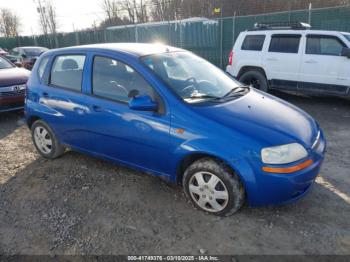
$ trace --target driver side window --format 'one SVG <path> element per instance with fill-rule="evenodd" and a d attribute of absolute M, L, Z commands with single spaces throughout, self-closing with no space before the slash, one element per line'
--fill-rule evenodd
<path fill-rule="evenodd" d="M 134 90 L 138 90 L 140 96 L 144 95 L 148 95 L 153 98 L 153 89 L 149 85 L 135 70 L 124 63 L 111 58 L 99 56 L 95 56 L 93 61 L 92 84 L 92 88 L 93 94 L 99 97 L 110 99 L 121 102 L 126 102 L 130 99 L 129 96 L 130 91 Z"/>

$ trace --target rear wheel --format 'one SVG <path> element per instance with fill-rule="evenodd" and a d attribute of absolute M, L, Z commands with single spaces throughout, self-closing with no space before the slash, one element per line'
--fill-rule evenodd
<path fill-rule="evenodd" d="M 227 216 L 231 215 L 239 210 L 245 201 L 245 194 L 243 186 L 238 177 L 225 165 L 210 158 L 204 158 L 193 163 L 186 171 L 183 178 L 183 184 L 184 190 L 187 196 L 195 206 L 201 210 L 220 216 Z"/>
<path fill-rule="evenodd" d="M 268 83 L 266 78 L 264 74 L 261 72 L 257 70 L 252 70 L 250 71 L 244 72 L 238 80 L 246 85 L 250 85 L 257 89 L 262 90 L 260 91 L 268 92 Z"/>
<path fill-rule="evenodd" d="M 41 120 L 36 120 L 31 127 L 32 136 L 33 142 L 38 152 L 44 157 L 50 159 L 54 159 L 58 157 L 64 153 L 64 148 L 59 142 L 51 129 L 45 122 Z"/>

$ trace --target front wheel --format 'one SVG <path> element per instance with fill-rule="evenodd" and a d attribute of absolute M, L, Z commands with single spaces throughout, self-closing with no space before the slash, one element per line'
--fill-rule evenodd
<path fill-rule="evenodd" d="M 233 214 L 241 208 L 245 200 L 245 194 L 243 186 L 236 174 L 235 174 L 224 164 L 209 158 L 204 158 L 193 163 L 186 171 L 183 178 L 183 185 L 185 193 L 194 205 L 201 210 L 220 216 L 228 216 Z"/>

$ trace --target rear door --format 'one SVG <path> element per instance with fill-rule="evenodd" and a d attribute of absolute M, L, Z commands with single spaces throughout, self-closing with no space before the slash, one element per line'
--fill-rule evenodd
<path fill-rule="evenodd" d="M 346 62 L 348 62 L 347 58 L 341 56 L 342 49 L 346 46 L 343 41 L 336 36 L 331 35 L 307 34 L 306 41 L 301 65 L 299 89 L 303 91 L 322 93 L 327 94 L 344 94 L 347 92 L 349 80 L 349 74 L 344 72 L 344 68 L 346 68 Z"/>
<path fill-rule="evenodd" d="M 84 130 L 86 115 L 89 109 L 86 97 L 82 92 L 83 87 L 85 83 L 83 80 L 83 76 L 85 68 L 86 55 L 83 53 L 70 54 L 58 55 L 53 58 L 49 70 L 49 76 L 46 83 L 40 87 L 40 103 L 47 107 L 46 121 L 50 124 L 62 143 L 67 144 L 78 149 L 87 149 L 90 141 Z"/>
<path fill-rule="evenodd" d="M 298 81 L 299 75 L 301 56 L 301 50 L 300 46 L 301 40 L 302 35 L 300 34 L 275 33 L 271 35 L 270 43 L 267 50 L 264 54 L 264 65 L 266 69 L 268 80 L 270 80 L 270 85 L 274 88 L 290 90 L 296 90 Z"/>

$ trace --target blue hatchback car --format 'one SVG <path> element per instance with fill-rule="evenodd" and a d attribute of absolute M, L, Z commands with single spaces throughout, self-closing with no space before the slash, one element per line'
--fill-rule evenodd
<path fill-rule="evenodd" d="M 29 80 L 25 108 L 27 124 L 31 130 L 34 144 L 42 156 L 51 159 L 57 158 L 68 148 L 126 165 L 183 185 L 184 192 L 197 208 L 217 215 L 226 216 L 234 213 L 246 202 L 252 206 L 289 203 L 302 197 L 308 192 L 320 170 L 326 146 L 323 132 L 312 117 L 291 104 L 236 81 L 215 66 L 187 51 L 168 46 L 151 44 L 129 44 L 102 44 L 59 49 L 46 52 L 38 59 Z"/>

